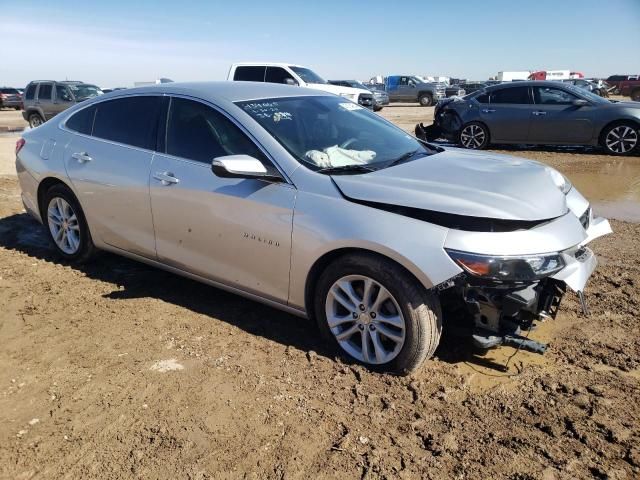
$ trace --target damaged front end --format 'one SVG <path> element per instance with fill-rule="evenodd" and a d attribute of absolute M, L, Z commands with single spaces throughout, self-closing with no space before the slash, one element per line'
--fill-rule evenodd
<path fill-rule="evenodd" d="M 464 101 L 458 97 L 452 97 L 439 101 L 435 108 L 433 124 L 427 126 L 421 123 L 417 124 L 415 128 L 415 135 L 418 139 L 429 142 L 439 139 L 445 139 L 453 142 L 457 141 L 457 136 L 463 124 L 462 120 L 459 115 L 454 109 L 449 107 L 453 102 Z"/>
<path fill-rule="evenodd" d="M 545 352 L 547 345 L 529 338 L 529 334 L 538 323 L 555 318 L 562 299 L 568 286 L 578 294 L 584 313 L 588 314 L 583 292 L 585 286 L 597 263 L 594 253 L 587 247 L 580 245 L 561 252 L 552 254 L 515 256 L 494 256 L 470 254 L 453 250 L 446 250 L 450 257 L 463 269 L 463 273 L 450 281 L 439 292 L 444 311 L 457 318 L 464 318 L 472 328 L 472 339 L 475 347 L 484 350 L 503 345 L 509 346 L 541 354 Z M 608 223 L 601 228 L 604 235 Z"/>

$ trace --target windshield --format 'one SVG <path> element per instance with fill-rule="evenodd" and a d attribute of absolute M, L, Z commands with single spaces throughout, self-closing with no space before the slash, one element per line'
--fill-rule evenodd
<path fill-rule="evenodd" d="M 569 90 L 581 96 L 586 98 L 590 101 L 596 103 L 605 104 L 610 103 L 610 101 L 598 95 L 593 93 L 586 89 L 567 83 L 565 83 L 565 87 Z"/>
<path fill-rule="evenodd" d="M 307 83 L 320 84 L 325 84 L 328 82 L 308 68 L 293 66 L 288 67 L 297 74 L 303 81 Z"/>
<path fill-rule="evenodd" d="M 352 88 L 364 89 L 365 90 L 370 90 L 370 89 L 360 82 L 356 81 L 351 81 L 349 82 L 348 82 Z"/>
<path fill-rule="evenodd" d="M 330 168 L 346 168 L 355 166 L 368 167 L 372 169 L 385 168 L 396 162 L 405 161 L 437 152 L 365 108 L 339 97 L 330 96 L 302 97 L 268 99 L 240 102 L 236 104 L 252 117 L 289 151 L 298 161 L 315 170 Z"/>
<path fill-rule="evenodd" d="M 74 97 L 78 100 L 83 100 L 95 97 L 103 94 L 103 93 L 98 86 L 87 84 L 71 84 L 67 86 L 69 87 L 73 93 Z"/>

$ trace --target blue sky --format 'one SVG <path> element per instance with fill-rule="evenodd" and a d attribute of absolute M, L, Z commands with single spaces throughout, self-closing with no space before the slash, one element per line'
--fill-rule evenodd
<path fill-rule="evenodd" d="M 80 79 L 106 87 L 123 86 L 164 76 L 179 81 L 225 79 L 230 64 L 235 61 L 263 60 L 292 62 L 309 66 L 326 78 L 353 78 L 365 80 L 377 74 L 406 73 L 421 75 L 442 75 L 483 80 L 503 70 L 568 69 L 582 71 L 589 76 L 606 76 L 617 73 L 640 73 L 640 0 L 487 0 L 315 1 L 163 1 L 112 0 L 104 2 L 62 0 L 52 1 L 0 1 L 8 3 L 0 31 L 0 84 L 20 86 L 35 78 Z"/>

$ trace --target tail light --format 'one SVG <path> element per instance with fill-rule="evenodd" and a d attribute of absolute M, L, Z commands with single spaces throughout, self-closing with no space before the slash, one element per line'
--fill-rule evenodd
<path fill-rule="evenodd" d="M 24 138 L 20 138 L 16 143 L 15 151 L 16 155 L 17 155 L 24 146 L 26 143 L 25 139 Z"/>

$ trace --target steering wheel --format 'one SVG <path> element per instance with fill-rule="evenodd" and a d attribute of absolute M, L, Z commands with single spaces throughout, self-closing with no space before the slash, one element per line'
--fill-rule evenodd
<path fill-rule="evenodd" d="M 359 139 L 355 137 L 352 137 L 343 142 L 339 145 L 340 148 L 344 149 L 348 148 L 351 145 L 359 140 Z"/>

